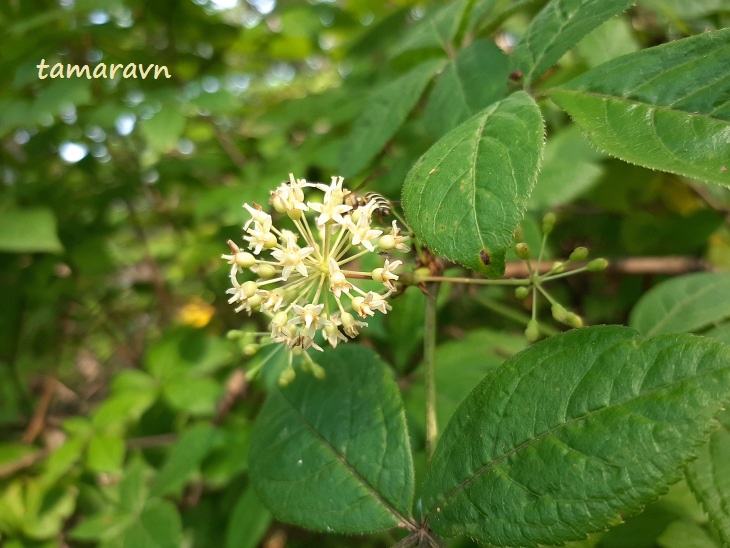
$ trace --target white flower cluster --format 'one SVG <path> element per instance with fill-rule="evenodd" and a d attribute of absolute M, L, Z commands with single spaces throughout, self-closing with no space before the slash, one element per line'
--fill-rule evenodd
<path fill-rule="evenodd" d="M 343 177 L 333 177 L 330 185 L 308 182 L 290 175 L 290 181 L 282 184 L 271 193 L 271 203 L 276 211 L 289 217 L 296 232 L 274 226 L 271 216 L 256 204 L 243 204 L 252 217 L 243 225 L 248 251 L 242 250 L 232 240 L 228 242 L 232 254 L 221 256 L 231 265 L 230 278 L 232 286 L 227 292 L 237 311 L 261 311 L 270 317 L 268 337 L 275 343 L 281 343 L 291 350 L 322 349 L 314 340 L 318 329 L 332 348 L 357 336 L 366 322 L 357 320 L 350 310 L 362 319 L 389 311 L 388 297 L 395 291 L 396 271 L 402 262 L 383 259 L 382 266 L 369 272 L 347 270 L 348 265 L 367 254 L 393 250 L 408 251 L 407 239 L 393 220 L 389 234 L 371 226 L 376 203 L 372 201 L 361 207 L 346 204 L 349 191 L 343 187 Z M 373 280 L 383 286 L 383 292 L 366 291 L 357 286 L 357 282 L 364 279 Z M 256 281 L 239 282 L 239 276 L 248 270 L 256 274 Z M 322 192 L 321 201 L 311 199 L 305 202 L 305 190 L 309 193 Z M 317 217 L 311 222 L 306 216 L 313 211 Z"/>

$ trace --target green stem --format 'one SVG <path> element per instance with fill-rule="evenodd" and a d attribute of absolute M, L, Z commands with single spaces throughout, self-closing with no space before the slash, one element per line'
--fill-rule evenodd
<path fill-rule="evenodd" d="M 435 364 L 437 297 L 440 286 L 440 282 L 431 282 L 426 285 L 427 292 L 424 328 L 424 376 L 426 427 L 426 435 L 425 448 L 427 465 L 430 461 L 438 438 L 438 427 L 436 409 Z"/>
<path fill-rule="evenodd" d="M 529 285 L 531 280 L 525 279 L 497 279 L 475 278 L 458 277 L 438 276 L 425 276 L 419 278 L 419 281 L 432 282 L 445 282 L 471 284 L 490 285 Z"/>
<path fill-rule="evenodd" d="M 531 317 L 494 300 L 481 296 L 477 296 L 476 298 L 479 304 L 509 319 L 526 326 Z M 561 332 L 541 322 L 538 327 L 542 333 L 547 336 L 552 336 Z"/>

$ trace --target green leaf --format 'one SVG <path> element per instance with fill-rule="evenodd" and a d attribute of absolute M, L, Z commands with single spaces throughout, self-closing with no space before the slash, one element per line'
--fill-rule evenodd
<path fill-rule="evenodd" d="M 571 331 L 545 340 L 520 353 L 486 376 L 459 407 L 439 441 L 424 486 L 424 505 L 431 529 L 446 537 L 464 534 L 501 546 L 534 546 L 584 538 L 587 533 L 602 530 L 626 514 L 635 513 L 680 478 L 681 467 L 697 452 L 713 423 L 713 416 L 730 394 L 730 349 L 721 343 L 691 335 L 667 335 L 643 341 L 633 329 L 616 326 L 600 326 Z"/>
<path fill-rule="evenodd" d="M 340 161 L 340 172 L 347 177 L 359 172 L 366 167 L 402 124 L 419 99 L 426 86 L 443 63 L 438 60 L 423 63 L 395 80 L 375 90 L 366 103 L 362 112 L 355 122 L 351 133 L 342 150 Z"/>
<path fill-rule="evenodd" d="M 179 548 L 182 544 L 182 523 L 177 510 L 173 504 L 168 501 L 159 499 L 151 499 L 145 506 L 139 517 L 130 528 L 124 532 L 123 546 L 131 548 L 143 547 L 156 548 Z"/>
<path fill-rule="evenodd" d="M 186 430 L 171 450 L 167 460 L 160 471 L 151 487 L 150 492 L 152 496 L 180 495 L 183 487 L 199 469 L 201 462 L 208 454 L 218 439 L 218 431 L 208 424 L 199 424 Z"/>
<path fill-rule="evenodd" d="M 643 295 L 631 312 L 629 325 L 648 336 L 653 336 L 666 333 L 694 332 L 730 317 L 730 273 L 722 272 L 705 272 L 686 275 L 674 278 L 659 284 Z"/>
<path fill-rule="evenodd" d="M 620 56 L 636 52 L 640 49 L 640 45 L 633 32 L 630 22 L 625 18 L 621 17 L 608 20 L 589 34 L 576 46 L 576 50 L 587 63 L 591 69 Z"/>
<path fill-rule="evenodd" d="M 202 377 L 201 378 L 188 377 L 166 382 L 163 386 L 163 395 L 167 402 L 175 409 L 189 414 L 196 417 L 209 417 L 214 415 L 216 406 L 222 391 L 222 385 L 215 379 Z"/>
<path fill-rule="evenodd" d="M 547 140 L 542 167 L 537 180 L 537 184 L 531 196 L 529 203 L 530 209 L 543 209 L 558 206 L 568 203 L 597 183 L 604 172 L 598 161 L 604 156 L 592 147 L 575 126 L 570 126 Z"/>
<path fill-rule="evenodd" d="M 437 136 L 441 136 L 462 122 L 489 105 L 505 96 L 507 88 L 507 78 L 509 73 L 507 56 L 492 41 L 478 40 L 459 52 L 455 58 L 449 62 L 437 80 L 424 113 L 424 123 L 428 131 Z"/>
<path fill-rule="evenodd" d="M 186 119 L 178 105 L 168 105 L 164 107 L 151 118 L 143 122 L 141 126 L 141 130 L 147 141 L 149 148 L 156 152 L 164 153 L 169 151 L 176 147 L 185 126 Z"/>
<path fill-rule="evenodd" d="M 272 519 L 271 514 L 257 497 L 253 489 L 247 489 L 238 500 L 231 513 L 226 534 L 226 548 L 257 548 Z"/>
<path fill-rule="evenodd" d="M 585 36 L 612 17 L 622 12 L 634 3 L 634 0 L 551 0 L 532 21 L 526 33 L 515 48 L 513 56 L 515 67 L 523 73 L 524 83 L 528 85 L 553 65 Z"/>
<path fill-rule="evenodd" d="M 316 359 L 326 372 L 326 379 L 319 380 L 310 375 L 300 375 L 287 387 L 271 393 L 259 415 L 252 437 L 249 458 L 250 478 L 261 499 L 278 519 L 315 530 L 344 533 L 368 532 L 396 526 L 408 520 L 414 491 L 413 468 L 401 396 L 390 372 L 374 352 L 364 347 L 349 345 L 329 350 Z"/>
<path fill-rule="evenodd" d="M 726 411 L 719 416 L 720 428 L 713 432 L 708 443 L 700 450 L 698 458 L 687 466 L 686 474 L 689 485 L 697 499 L 709 515 L 713 526 L 722 540 L 724 545 L 730 545 L 730 414 Z"/>
<path fill-rule="evenodd" d="M 720 548 L 701 526 L 689 522 L 677 521 L 670 525 L 659 537 L 657 540 L 658 545 L 664 548 Z"/>
<path fill-rule="evenodd" d="M 120 435 L 95 435 L 90 442 L 87 451 L 87 466 L 91 471 L 99 473 L 112 473 L 121 472 L 125 451 L 125 446 L 124 441 Z"/>
<path fill-rule="evenodd" d="M 448 51 L 451 47 L 451 43 L 457 33 L 467 4 L 467 0 L 457 0 L 447 5 L 439 8 L 423 17 L 420 21 L 416 21 L 411 29 L 405 32 L 402 39 L 398 42 L 391 53 L 391 57 L 395 57 L 409 51 L 420 49 L 429 49 L 438 48 Z"/>
<path fill-rule="evenodd" d="M 497 277 L 504 273 L 504 250 L 512 245 L 513 231 L 524 214 L 528 198 L 536 181 L 544 142 L 544 128 L 540 110 L 530 96 L 523 92 L 518 92 L 488 107 L 450 132 L 434 144 L 416 163 L 407 176 L 403 189 L 403 207 L 410 225 L 424 244 L 437 254 L 485 275 Z"/>
<path fill-rule="evenodd" d="M 21 253 L 44 252 L 58 253 L 63 251 L 63 247 L 57 236 L 56 218 L 52 210 L 47 208 L 17 209 L 13 208 L 0 211 L 0 252 L 17 252 Z"/>
<path fill-rule="evenodd" d="M 730 89 L 730 81 L 727 77 L 727 59 L 730 54 L 730 28 L 706 33 L 645 50 L 610 61 L 547 93 L 560 107 L 567 111 L 595 145 L 622 160 L 646 167 L 675 173 L 719 184 L 730 185 L 728 162 L 730 158 L 730 104 L 727 100 Z"/>

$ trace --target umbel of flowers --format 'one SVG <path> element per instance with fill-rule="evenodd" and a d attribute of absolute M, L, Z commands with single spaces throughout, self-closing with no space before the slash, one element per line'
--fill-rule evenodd
<path fill-rule="evenodd" d="M 269 317 L 267 343 L 281 343 L 289 352 L 289 366 L 280 379 L 285 383 L 293 379 L 292 356 L 301 353 L 308 367 L 316 374 L 320 371 L 304 350 L 311 348 L 323 350 L 314 340 L 318 330 L 332 348 L 357 336 L 361 328 L 367 326 L 366 320 L 377 312 L 385 314 L 392 308 L 387 300 L 395 290 L 396 272 L 401 263 L 379 255 L 379 251 L 408 251 L 406 240 L 394 219 L 388 233 L 372 227 L 375 201 L 359 207 L 347 204 L 346 196 L 351 192 L 343 187 L 343 177 L 333 177 L 330 185 L 308 182 L 290 175 L 290 181 L 283 183 L 271 193 L 271 203 L 276 211 L 288 217 L 295 231 L 274 226 L 272 217 L 255 203 L 242 205 L 252 216 L 243 226 L 246 251 L 231 240 L 227 241 L 232 253 L 221 256 L 231 265 L 230 276 L 229 303 L 234 305 L 237 312 L 261 312 Z M 374 254 L 383 265 L 368 272 L 347 269 L 366 254 Z M 357 285 L 366 279 L 373 280 L 383 286 L 380 291 L 365 290 Z M 246 271 L 252 272 L 256 280 L 240 281 L 253 276 L 245 276 Z"/>

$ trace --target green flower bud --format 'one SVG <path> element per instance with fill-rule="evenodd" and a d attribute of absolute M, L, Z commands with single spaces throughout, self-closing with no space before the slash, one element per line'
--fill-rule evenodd
<path fill-rule="evenodd" d="M 279 381 L 279 386 L 284 387 L 291 383 L 295 379 L 296 375 L 293 368 L 289 367 L 280 374 Z"/>
<path fill-rule="evenodd" d="M 245 332 L 240 330 L 229 330 L 226 335 L 226 338 L 230 340 L 238 340 L 243 338 L 247 336 L 249 334 Z"/>
<path fill-rule="evenodd" d="M 514 248 L 515 252 L 520 259 L 525 260 L 529 260 L 530 256 L 530 249 L 527 243 L 521 242 L 516 244 Z"/>
<path fill-rule="evenodd" d="M 539 323 L 535 320 L 531 319 L 528 323 L 525 331 L 525 335 L 527 339 L 531 342 L 537 341 L 540 336 Z"/>
<path fill-rule="evenodd" d="M 236 264 L 244 268 L 249 268 L 256 263 L 256 258 L 251 253 L 245 252 L 240 252 L 236 254 L 235 259 Z"/>
<path fill-rule="evenodd" d="M 388 251 L 395 249 L 395 240 L 392 235 L 386 234 L 381 237 L 378 242 L 378 247 L 383 250 Z"/>
<path fill-rule="evenodd" d="M 422 267 L 415 270 L 413 274 L 414 283 L 418 284 L 426 281 L 425 277 L 426 278 L 430 276 L 431 274 L 430 270 L 426 267 Z"/>
<path fill-rule="evenodd" d="M 585 260 L 588 256 L 589 250 L 585 247 L 576 247 L 569 257 L 569 260 L 573 262 L 579 262 Z"/>
<path fill-rule="evenodd" d="M 552 305 L 551 310 L 553 318 L 557 321 L 562 323 L 566 321 L 567 316 L 568 312 L 562 305 L 556 303 Z"/>
<path fill-rule="evenodd" d="M 257 275 L 263 279 L 269 279 L 273 278 L 276 274 L 276 268 L 272 265 L 266 264 L 262 264 L 258 266 Z"/>
<path fill-rule="evenodd" d="M 554 213 L 548 211 L 543 218 L 542 223 L 542 232 L 546 235 L 551 233 L 554 227 L 556 221 L 556 217 Z"/>
<path fill-rule="evenodd" d="M 249 298 L 256 294 L 258 289 L 258 284 L 252 281 L 247 281 L 243 283 L 241 287 L 245 296 Z"/>
<path fill-rule="evenodd" d="M 276 236 L 272 233 L 267 233 L 264 239 L 264 243 L 263 248 L 266 249 L 270 249 L 274 247 L 275 247 L 278 242 Z"/>
<path fill-rule="evenodd" d="M 303 211 L 299 209 L 294 208 L 292 209 L 287 210 L 287 214 L 289 218 L 295 221 L 299 220 L 303 215 Z"/>
<path fill-rule="evenodd" d="M 515 296 L 516 298 L 521 300 L 527 298 L 530 292 L 528 287 L 524 286 L 520 286 L 515 289 Z"/>
<path fill-rule="evenodd" d="M 608 266 L 608 261 L 603 258 L 599 258 L 591 261 L 586 265 L 586 269 L 592 272 L 596 272 L 605 270 Z"/>
<path fill-rule="evenodd" d="M 252 310 L 258 310 L 262 302 L 262 297 L 258 294 L 257 294 L 250 297 L 247 302 Z"/>
<path fill-rule="evenodd" d="M 381 283 L 383 282 L 383 277 L 382 277 L 384 270 L 383 268 L 377 268 L 373 270 L 372 270 L 371 274 L 372 280 L 376 282 Z"/>
<path fill-rule="evenodd" d="M 577 329 L 583 327 L 583 322 L 582 318 L 578 315 L 569 311 L 566 316 L 566 324 L 572 327 Z"/>
<path fill-rule="evenodd" d="M 260 345 L 258 344 L 252 343 L 244 346 L 243 351 L 244 355 L 249 356 L 249 357 L 255 355 L 258 351 L 260 347 Z"/>
<path fill-rule="evenodd" d="M 552 266 L 551 271 L 553 274 L 559 274 L 565 271 L 565 265 L 563 262 L 557 261 L 555 262 L 554 262 Z"/>

